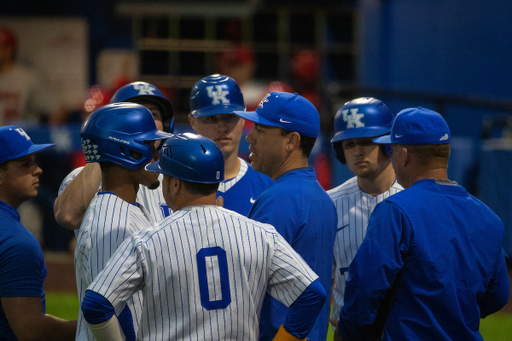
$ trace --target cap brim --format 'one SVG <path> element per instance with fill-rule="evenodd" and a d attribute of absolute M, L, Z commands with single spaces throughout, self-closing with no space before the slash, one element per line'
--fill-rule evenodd
<path fill-rule="evenodd" d="M 159 161 L 155 161 L 155 162 L 149 164 L 145 166 L 146 171 L 154 172 L 159 173 L 163 173 L 163 172 L 159 164 Z"/>
<path fill-rule="evenodd" d="M 390 144 L 392 143 L 390 135 L 386 135 L 374 139 L 371 141 L 377 144 Z"/>
<path fill-rule="evenodd" d="M 36 153 L 55 146 L 55 144 L 34 144 L 28 148 L 11 158 L 11 160 L 17 158 L 25 156 L 31 154 Z"/>
<path fill-rule="evenodd" d="M 276 124 L 267 120 L 259 115 L 257 112 L 253 111 L 234 111 L 233 113 L 240 117 L 252 122 L 255 123 L 263 125 L 272 126 L 280 126 Z"/>

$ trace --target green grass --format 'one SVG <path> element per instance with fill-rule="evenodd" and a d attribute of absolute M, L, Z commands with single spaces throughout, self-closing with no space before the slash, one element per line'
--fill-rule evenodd
<path fill-rule="evenodd" d="M 480 331 L 485 341 L 510 341 L 512 333 L 512 314 L 497 313 L 484 318 L 486 319 L 481 319 Z M 328 331 L 327 340 L 329 341 L 333 340 L 333 332 L 331 327 Z"/>
<path fill-rule="evenodd" d="M 77 294 L 59 293 L 50 293 L 46 292 L 46 312 L 49 314 L 68 320 L 75 320 L 78 318 L 79 302 Z"/>
<path fill-rule="evenodd" d="M 485 341 L 507 341 L 511 339 L 512 331 L 512 314 L 504 314 L 498 313 L 481 320 L 481 325 L 480 330 Z M 76 320 L 78 316 L 78 312 L 79 306 L 77 294 L 55 293 L 46 293 L 46 307 L 47 313 L 58 317 L 70 320 Z M 333 340 L 333 335 L 332 328 L 329 328 L 327 340 Z"/>

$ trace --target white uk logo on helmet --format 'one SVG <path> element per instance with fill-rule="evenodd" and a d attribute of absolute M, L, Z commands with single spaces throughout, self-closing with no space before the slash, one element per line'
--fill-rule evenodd
<path fill-rule="evenodd" d="M 208 97 L 212 98 L 212 105 L 222 104 L 230 104 L 230 100 L 225 97 L 229 94 L 229 91 L 227 90 L 228 86 L 224 84 L 221 85 L 216 85 L 215 88 L 216 91 L 213 90 L 215 86 L 210 86 L 206 87 Z"/>
<path fill-rule="evenodd" d="M 358 108 L 353 108 L 351 109 L 350 109 L 351 114 L 349 116 L 348 114 L 349 110 L 346 109 L 342 111 L 343 115 L 343 120 L 348 123 L 347 124 L 347 129 L 358 128 L 365 127 L 364 123 L 360 121 L 364 116 L 364 113 L 358 114 Z"/>
<path fill-rule="evenodd" d="M 155 88 L 151 87 L 149 84 L 139 83 L 135 83 L 137 84 L 133 84 L 133 86 L 135 90 L 139 91 L 139 95 L 154 95 Z"/>

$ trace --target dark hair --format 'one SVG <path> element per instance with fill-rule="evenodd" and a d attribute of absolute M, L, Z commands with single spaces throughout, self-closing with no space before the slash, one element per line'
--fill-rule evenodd
<path fill-rule="evenodd" d="M 416 154 L 419 163 L 424 166 L 431 165 L 438 163 L 442 163 L 439 166 L 447 165 L 450 154 L 450 143 L 445 144 L 427 145 L 406 145 L 405 148 L 409 150 L 412 154 Z"/>
<path fill-rule="evenodd" d="M 187 190 L 189 192 L 192 194 L 207 196 L 217 192 L 219 184 L 219 183 L 210 184 L 200 183 L 191 182 L 182 180 L 184 184 L 184 186 Z"/>
<path fill-rule="evenodd" d="M 301 150 L 304 157 L 308 158 L 310 155 L 316 141 L 316 138 L 304 135 L 299 134 L 300 138 L 300 144 L 299 146 Z M 290 134 L 291 132 L 280 127 L 281 131 L 281 136 L 284 136 Z"/>

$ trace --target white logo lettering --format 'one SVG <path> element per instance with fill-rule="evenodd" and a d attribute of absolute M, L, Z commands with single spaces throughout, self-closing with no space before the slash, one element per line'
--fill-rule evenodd
<path fill-rule="evenodd" d="M 351 114 L 349 116 L 348 114 L 348 109 L 342 111 L 343 115 L 343 120 L 348 123 L 347 124 L 347 129 L 365 127 L 364 123 L 360 121 L 364 116 L 364 114 L 358 114 L 358 108 L 354 108 L 350 109 Z"/>
<path fill-rule="evenodd" d="M 253 204 L 255 201 L 256 200 L 251 197 L 250 199 L 250 203 Z"/>
<path fill-rule="evenodd" d="M 15 131 L 19 133 L 21 136 L 25 137 L 27 141 L 30 141 L 31 139 L 28 135 L 24 130 L 20 128 L 16 128 Z"/>
<path fill-rule="evenodd" d="M 93 142 L 89 139 L 82 139 L 82 147 L 86 161 L 95 161 L 101 158 L 101 155 L 98 154 L 98 145 Z"/>
<path fill-rule="evenodd" d="M 210 86 L 206 87 L 208 97 L 212 98 L 212 105 L 222 104 L 230 104 L 230 101 L 226 97 L 229 93 L 228 89 L 227 91 L 228 86 L 224 84 L 220 85 L 216 85 L 215 88 L 215 93 L 213 90 L 214 86 Z"/>
<path fill-rule="evenodd" d="M 134 89 L 138 91 L 139 91 L 139 95 L 154 95 L 155 88 L 146 83 L 135 83 L 137 84 L 133 84 Z"/>
<path fill-rule="evenodd" d="M 448 140 L 449 137 L 448 134 L 446 134 L 442 137 L 441 137 L 439 141 L 443 141 Z"/>

